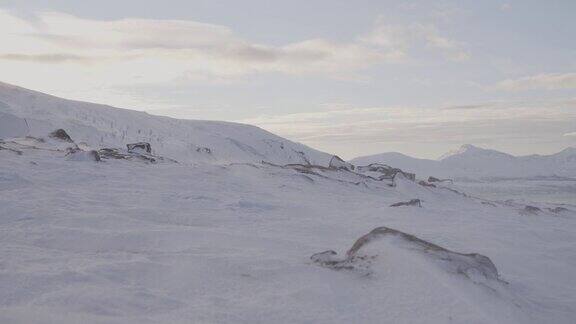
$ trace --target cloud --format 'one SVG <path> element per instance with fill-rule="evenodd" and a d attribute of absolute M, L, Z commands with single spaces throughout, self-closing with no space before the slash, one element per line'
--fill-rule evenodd
<path fill-rule="evenodd" d="M 360 40 L 366 43 L 387 48 L 392 48 L 405 53 L 415 48 L 419 48 L 423 46 L 425 50 L 434 50 L 439 51 L 443 54 L 445 58 L 456 61 L 463 61 L 469 59 L 470 55 L 464 49 L 464 45 L 443 35 L 437 27 L 433 24 L 417 23 L 413 23 L 405 25 L 399 24 L 387 24 L 385 18 L 380 17 L 376 22 L 373 30 L 368 34 L 362 37 Z"/>
<path fill-rule="evenodd" d="M 377 64 L 398 63 L 405 59 L 412 48 L 421 43 L 428 48 L 441 51 L 452 59 L 464 59 L 468 56 L 461 48 L 461 44 L 443 36 L 434 25 L 416 24 L 405 26 L 388 26 L 379 21 L 369 34 L 346 41 L 334 41 L 327 39 L 308 39 L 280 45 L 261 44 L 244 39 L 225 26 L 186 20 L 162 20 L 130 18 L 105 21 L 85 19 L 57 12 L 40 12 L 24 16 L 0 9 L 0 36 L 3 40 L 0 49 L 0 60 L 33 63 L 67 64 L 74 63 L 107 64 L 98 74 L 120 83 L 128 84 L 134 81 L 134 75 L 144 76 L 141 81 L 176 79 L 186 75 L 212 75 L 215 79 L 234 78 L 256 73 L 278 73 L 292 75 L 318 75 L 341 79 L 356 79 L 359 72 Z"/>
<path fill-rule="evenodd" d="M 576 73 L 552 73 L 548 74 L 542 74 L 514 79 L 505 80 L 498 82 L 495 86 L 496 89 L 510 91 L 537 90 L 573 89 L 576 89 Z"/>
<path fill-rule="evenodd" d="M 25 61 L 29 62 L 48 63 L 55 63 L 70 62 L 85 63 L 96 60 L 95 58 L 86 57 L 77 55 L 65 54 L 37 54 L 33 55 L 25 54 L 0 54 L 0 60 Z"/>
<path fill-rule="evenodd" d="M 112 60 L 125 61 L 107 70 L 116 74 L 109 79 L 123 79 L 128 83 L 134 71 L 138 70 L 140 74 L 154 74 L 157 70 L 150 66 L 163 66 L 165 76 L 174 79 L 184 74 L 213 75 L 218 78 L 225 77 L 236 77 L 255 73 L 312 74 L 344 78 L 370 66 L 395 60 L 398 53 L 391 49 L 375 48 L 359 42 L 338 42 L 325 39 L 309 39 L 277 46 L 254 43 L 239 37 L 230 29 L 224 26 L 185 20 L 126 19 L 106 21 L 84 19 L 62 13 L 48 12 L 36 14 L 34 24 L 18 15 L 0 9 L 0 36 L 4 40 L 0 52 L 0 60 L 43 63 L 108 63 Z"/>
<path fill-rule="evenodd" d="M 566 133 L 562 136 L 575 137 L 576 137 L 576 132 L 568 132 L 570 133 Z"/>

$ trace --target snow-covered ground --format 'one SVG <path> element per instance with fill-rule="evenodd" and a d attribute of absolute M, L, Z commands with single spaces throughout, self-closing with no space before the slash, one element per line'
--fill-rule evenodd
<path fill-rule="evenodd" d="M 264 160 L 275 163 L 309 163 L 327 165 L 332 156 L 301 144 L 292 142 L 251 125 L 214 121 L 181 120 L 134 111 L 90 103 L 67 100 L 7 84 L 0 83 L 0 138 L 20 136 L 42 136 L 58 128 L 64 128 L 77 143 L 84 143 L 93 147 L 125 147 L 126 144 L 143 141 L 151 143 L 155 152 L 164 156 L 184 161 L 215 163 L 248 162 L 260 162 Z"/>
<path fill-rule="evenodd" d="M 225 123 L 176 121 L 107 107 L 102 116 L 113 119 L 119 114 L 130 141 L 145 140 L 132 132 L 141 122 L 149 125 L 188 125 L 152 131 L 164 140 L 152 142 L 152 154 L 126 152 L 122 135 L 109 136 L 109 141 L 99 141 L 99 133 L 121 134 L 121 130 L 96 128 L 100 107 L 86 106 L 82 113 L 60 115 L 38 108 L 32 113 L 21 107 L 30 104 L 0 97 L 4 105 L 0 126 L 5 132 L 0 145 L 0 323 L 448 323 L 573 323 L 576 319 L 576 205 L 540 203 L 523 203 L 478 199 L 453 190 L 449 183 L 432 187 L 399 176 L 380 180 L 342 168 L 326 168 L 330 154 L 319 152 L 252 127 Z M 189 141 L 219 154 L 213 161 L 177 151 Z M 298 156 L 281 148 L 268 149 L 268 137 L 304 153 L 307 158 L 324 167 L 307 166 Z M 46 130 L 29 125 L 68 129 L 74 143 L 48 137 Z M 406 233 L 367 240 L 364 235 L 382 226 Z M 114 154 L 103 151 L 99 163 L 83 152 L 104 148 L 115 148 Z M 420 199 L 421 206 L 389 207 L 394 203 Z M 197 137 L 180 140 L 180 132 L 193 129 Z M 25 126 L 18 135 L 17 121 L 26 119 Z M 199 139 L 210 138 L 209 146 Z"/>
<path fill-rule="evenodd" d="M 498 151 L 479 148 L 471 145 L 464 145 L 459 149 L 445 154 L 438 160 L 420 159 L 393 152 L 355 158 L 351 162 L 357 164 L 380 163 L 402 168 L 407 171 L 416 173 L 419 178 L 426 179 L 430 176 L 447 179 L 452 179 L 459 189 L 484 198 L 505 200 L 507 199 L 576 204 L 576 148 L 569 147 L 560 152 L 550 155 L 534 155 L 517 157 Z"/>
<path fill-rule="evenodd" d="M 454 184 L 461 190 L 479 197 L 488 199 L 541 202 L 549 202 L 561 204 L 576 204 L 576 178 L 529 178 L 525 179 L 519 178 L 514 179 L 501 179 L 479 180 L 457 181 Z"/>

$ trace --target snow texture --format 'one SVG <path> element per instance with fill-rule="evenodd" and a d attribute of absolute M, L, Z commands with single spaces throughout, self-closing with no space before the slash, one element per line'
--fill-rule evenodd
<path fill-rule="evenodd" d="M 403 175 L 380 179 L 343 168 L 329 168 L 332 156 L 281 138 L 251 126 L 219 122 L 178 120 L 92 104 L 73 102 L 2 84 L 0 93 L 0 323 L 451 323 L 574 323 L 576 319 L 576 205 L 478 199 L 444 184 L 434 187 L 424 186 Z M 310 260 L 310 255 L 325 250 L 345 251 L 353 241 L 373 229 L 345 258 L 357 258 L 352 270 L 335 271 Z M 127 152 L 126 143 L 150 142 L 152 153 Z M 71 161 L 70 152 L 83 157 L 90 151 L 98 151 L 102 161 Z M 391 208 L 390 204 L 419 198 L 423 208 Z M 48 136 L 55 129 L 65 129 L 73 142 L 56 140 Z M 331 251 L 314 260 L 334 261 L 337 252 Z M 526 214 L 527 205 L 540 209 Z"/>

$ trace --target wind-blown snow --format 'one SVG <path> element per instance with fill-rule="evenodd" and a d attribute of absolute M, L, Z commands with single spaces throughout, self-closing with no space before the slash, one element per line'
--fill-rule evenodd
<path fill-rule="evenodd" d="M 27 90 L 16 89 L 25 95 L 7 95 L 0 96 L 4 113 L 27 120 L 26 134 L 40 138 L 2 137 L 0 144 L 0 323 L 469 323 L 573 323 L 576 318 L 576 251 L 576 205 L 535 204 L 539 211 L 527 215 L 525 204 L 477 199 L 442 186 L 426 188 L 402 176 L 380 180 L 350 170 L 306 165 L 291 153 L 282 153 L 288 148 L 302 150 L 313 163 L 326 158 L 326 166 L 332 155 L 310 149 L 249 126 L 215 122 L 181 121 L 87 104 L 80 104 L 42 97 L 26 103 Z M 472 280 L 444 268 L 406 246 L 385 245 L 365 254 L 380 254 L 371 276 L 319 267 L 309 258 L 312 254 L 330 249 L 345 252 L 356 239 L 380 226 L 396 229 L 460 254 L 477 253 L 489 257 L 498 270 L 498 284 Z M 107 147 L 126 155 L 125 144 L 147 139 L 138 135 L 138 130 L 152 130 L 152 146 L 155 162 L 145 159 L 68 159 L 70 145 L 86 150 Z M 194 152 L 179 153 L 179 149 L 188 147 L 188 141 L 216 152 L 215 163 L 203 163 Z M 64 128 L 76 143 L 60 142 L 45 136 L 56 128 Z M 392 208 L 390 204 L 420 198 L 423 207 Z M 270 139 L 284 144 L 284 149 L 271 145 L 266 142 Z"/>

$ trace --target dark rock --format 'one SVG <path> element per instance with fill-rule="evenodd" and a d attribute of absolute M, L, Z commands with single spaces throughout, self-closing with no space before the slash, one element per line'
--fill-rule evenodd
<path fill-rule="evenodd" d="M 560 213 L 568 212 L 569 210 L 569 209 L 562 207 L 557 207 L 553 208 L 548 208 L 549 211 L 555 213 L 559 214 Z"/>
<path fill-rule="evenodd" d="M 494 280 L 499 280 L 497 268 L 489 258 L 483 255 L 475 253 L 464 254 L 452 251 L 407 233 L 386 227 L 379 227 L 359 238 L 347 252 L 345 258 L 338 259 L 336 252 L 330 250 L 312 255 L 311 260 L 321 266 L 335 270 L 349 270 L 369 275 L 373 272 L 373 265 L 380 259 L 380 254 L 372 248 L 368 249 L 364 248 L 379 242 L 396 247 L 421 256 L 430 260 L 448 272 L 464 276 L 476 282 L 479 275 L 485 279 Z"/>
<path fill-rule="evenodd" d="M 448 182 L 453 183 L 453 180 L 451 179 L 441 179 L 431 176 L 428 178 L 428 182 L 432 183 L 435 182 Z"/>
<path fill-rule="evenodd" d="M 418 182 L 419 185 L 427 187 L 432 187 L 436 188 L 437 186 L 431 183 L 430 183 L 422 180 Z"/>
<path fill-rule="evenodd" d="M 135 152 L 130 152 L 127 154 L 117 149 L 109 148 L 103 148 L 98 151 L 99 155 L 104 159 L 113 159 L 134 160 L 138 160 L 151 163 L 156 163 L 158 159 L 163 160 L 163 158 Z M 176 162 L 171 160 L 169 161 Z"/>
<path fill-rule="evenodd" d="M 8 147 L 3 146 L 2 144 L 6 143 L 0 139 L 0 151 L 2 150 L 6 150 L 10 152 L 12 152 L 18 155 L 22 155 L 23 153 L 22 151 L 18 150 Z"/>
<path fill-rule="evenodd" d="M 64 129 L 58 129 L 54 131 L 48 135 L 53 138 L 68 142 L 73 142 L 71 138 Z"/>
<path fill-rule="evenodd" d="M 127 148 L 128 152 L 134 152 L 139 153 L 136 151 L 140 151 L 140 150 L 144 151 L 149 154 L 151 153 L 151 147 L 150 143 L 144 142 L 137 142 L 139 143 L 135 143 L 127 144 Z"/>
<path fill-rule="evenodd" d="M 211 149 L 206 147 L 199 147 L 195 149 L 197 150 L 196 151 L 200 153 L 206 153 L 210 154 L 211 153 Z"/>
<path fill-rule="evenodd" d="M 409 201 L 405 202 L 401 202 L 395 203 L 389 206 L 392 207 L 409 206 L 413 206 L 422 207 L 421 200 L 419 199 L 412 199 Z"/>
<path fill-rule="evenodd" d="M 67 155 L 81 151 L 82 151 L 79 147 L 75 146 L 74 147 L 70 147 L 66 148 Z"/>
<path fill-rule="evenodd" d="M 527 207 L 526 205 L 522 211 L 522 213 L 527 214 L 537 214 L 543 211 L 538 207 L 527 205 Z"/>
<path fill-rule="evenodd" d="M 379 174 L 375 177 L 379 180 L 389 179 L 390 180 L 395 179 L 396 175 L 400 174 L 411 181 L 415 181 L 415 174 L 406 172 L 398 168 L 394 168 L 384 164 L 375 163 L 365 166 L 357 166 L 356 169 L 358 173 L 367 174 L 365 175 L 374 174 Z"/>

